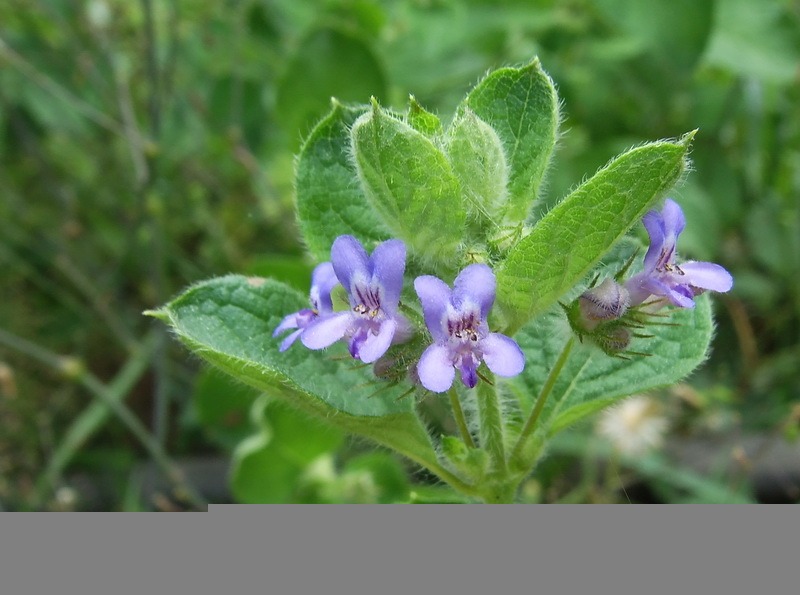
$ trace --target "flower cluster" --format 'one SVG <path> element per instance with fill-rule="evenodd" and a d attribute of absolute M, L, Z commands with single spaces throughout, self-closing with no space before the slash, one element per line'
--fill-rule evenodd
<path fill-rule="evenodd" d="M 352 357 L 366 363 L 376 363 L 376 371 L 390 346 L 410 341 L 416 328 L 399 310 L 406 262 L 406 246 L 401 240 L 393 239 L 380 243 L 369 256 L 357 238 L 345 234 L 335 240 L 331 249 L 331 261 L 318 265 L 313 272 L 310 299 L 311 307 L 286 316 L 274 331 L 274 337 L 290 329 L 296 329 L 281 341 L 280 350 L 285 351 L 299 338 L 308 349 L 324 349 L 340 340 L 346 340 Z M 694 308 L 694 298 L 707 290 L 726 292 L 732 288 L 732 277 L 722 266 L 712 263 L 691 261 L 677 264 L 676 240 L 686 225 L 680 205 L 667 198 L 662 211 L 649 211 L 642 221 L 651 239 L 641 272 L 624 281 L 609 278 L 584 293 L 569 306 L 564 306 L 570 323 L 580 337 L 587 336 L 611 356 L 625 352 L 632 339 L 644 325 L 642 316 L 666 304 L 687 308 Z M 487 320 L 495 299 L 496 281 L 491 268 L 484 264 L 470 264 L 456 278 L 452 289 L 441 279 L 428 275 L 416 277 L 414 286 L 432 343 L 416 353 L 411 378 L 428 390 L 440 393 L 449 390 L 458 371 L 463 385 L 474 388 L 481 376 L 479 368 L 482 363 L 497 376 L 511 377 L 521 373 L 525 365 L 525 356 L 517 343 L 505 335 L 490 331 Z M 332 290 L 340 283 L 348 297 L 348 309 L 335 310 L 332 301 Z"/>
<path fill-rule="evenodd" d="M 565 308 L 571 324 L 580 336 L 589 335 L 606 353 L 615 354 L 626 349 L 632 337 L 638 336 L 634 330 L 644 328 L 643 317 L 668 304 L 683 308 L 694 308 L 694 298 L 707 290 L 726 292 L 732 288 L 733 280 L 729 272 L 715 263 L 690 261 L 677 265 L 677 240 L 685 225 L 685 218 L 679 204 L 668 198 L 661 211 L 649 211 L 642 220 L 650 238 L 650 244 L 644 259 L 642 272 L 634 275 L 622 283 L 610 278 L 583 293 L 571 306 Z"/>
<path fill-rule="evenodd" d="M 713 263 L 689 261 L 679 265 L 675 262 L 677 254 L 676 249 L 677 238 L 685 227 L 685 218 L 679 205 L 671 199 L 667 199 L 661 212 L 651 211 L 644 216 L 643 223 L 650 237 L 650 245 L 644 259 L 644 270 L 627 281 L 625 287 L 630 295 L 631 305 L 641 304 L 653 296 L 665 299 L 677 307 L 693 308 L 695 304 L 693 298 L 707 290 L 726 292 L 732 288 L 733 280 L 729 272 L 719 265 Z"/>
<path fill-rule="evenodd" d="M 331 262 L 322 263 L 314 270 L 310 297 L 311 307 L 286 316 L 274 331 L 274 337 L 290 329 L 297 329 L 281 342 L 280 351 L 286 351 L 298 337 L 309 349 L 323 349 L 342 339 L 347 340 L 351 356 L 366 363 L 377 362 L 393 344 L 409 341 L 415 329 L 399 310 L 406 256 L 405 244 L 398 239 L 381 242 L 369 256 L 356 238 L 346 235 L 337 238 L 331 247 Z M 413 284 L 421 303 L 424 321 L 434 341 L 422 354 L 416 367 L 416 375 L 423 387 L 434 392 L 445 392 L 451 387 L 457 369 L 465 386 L 472 388 L 478 383 L 478 366 L 483 362 L 494 373 L 501 376 L 515 376 L 524 369 L 524 355 L 515 341 L 502 334 L 490 332 L 487 319 L 495 298 L 495 277 L 488 265 L 474 264 L 466 267 L 457 277 L 452 291 L 442 280 L 432 276 L 419 276 Z M 331 294 L 337 284 L 342 285 L 349 298 L 349 309 L 338 311 L 334 310 Z"/>

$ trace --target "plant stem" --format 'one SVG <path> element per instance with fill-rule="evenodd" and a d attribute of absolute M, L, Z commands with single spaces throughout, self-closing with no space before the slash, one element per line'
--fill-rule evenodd
<path fill-rule="evenodd" d="M 457 425 L 465 445 L 471 448 L 475 448 L 475 444 L 468 429 L 466 420 L 455 387 L 451 387 L 448 393 L 455 421 Z"/>
<path fill-rule="evenodd" d="M 152 267 L 150 273 L 155 299 L 161 304 L 167 295 L 166 264 L 165 203 L 161 189 L 158 183 L 160 175 L 159 163 L 156 154 L 149 154 L 146 159 L 148 174 L 139 188 L 140 199 L 149 215 L 149 227 L 152 234 L 150 259 Z M 158 52 L 155 14 L 152 0 L 140 0 L 144 17 L 145 48 L 144 55 L 149 94 L 147 99 L 149 132 L 152 141 L 157 145 L 160 141 L 162 118 L 161 83 L 161 74 L 158 61 Z M 169 411 L 172 389 L 171 367 L 167 352 L 167 330 L 162 328 L 157 339 L 153 362 L 154 379 L 153 384 L 154 399 L 153 424 L 155 438 L 162 447 L 166 442 L 169 425 Z"/>
<path fill-rule="evenodd" d="M 504 425 L 498 395 L 495 387 L 487 382 L 479 382 L 477 390 L 477 401 L 479 415 L 481 447 L 487 450 L 491 458 L 493 472 L 503 476 L 507 471 L 506 464 L 504 438 Z"/>
<path fill-rule="evenodd" d="M 520 456 L 525 444 L 534 431 L 539 417 L 548 398 L 567 360 L 575 341 L 574 336 L 571 336 L 565 345 L 542 387 L 536 402 L 520 434 L 511 456 L 512 460 L 516 459 Z"/>
<path fill-rule="evenodd" d="M 38 500 L 42 500 L 46 491 L 53 489 L 62 471 L 79 450 L 100 427 L 105 424 L 111 411 L 103 402 L 96 400 L 89 405 L 80 415 L 75 418 L 61 439 L 57 448 L 51 453 L 45 470 L 40 476 L 37 482 Z M 116 401 L 122 401 L 148 369 L 154 348 L 154 333 L 150 333 L 142 342 L 141 348 L 134 352 L 112 381 L 106 384 L 106 393 Z"/>
<path fill-rule="evenodd" d="M 187 484 L 183 475 L 158 442 L 136 416 L 122 401 L 115 399 L 115 395 L 111 394 L 109 388 L 90 372 L 82 367 L 82 363 L 78 359 L 61 356 L 33 343 L 4 330 L 0 329 L 0 344 L 20 352 L 58 370 L 72 378 L 82 386 L 95 398 L 109 408 L 145 449 L 166 478 L 182 491 L 190 502 L 199 507 L 208 504 L 203 497 Z"/>

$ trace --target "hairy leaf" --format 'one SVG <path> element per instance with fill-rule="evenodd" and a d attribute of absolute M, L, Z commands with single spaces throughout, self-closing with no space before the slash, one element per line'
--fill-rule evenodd
<path fill-rule="evenodd" d="M 469 108 L 482 120 L 492 127 L 502 141 L 509 169 L 508 191 L 509 197 L 505 213 L 505 221 L 512 224 L 522 222 L 527 216 L 538 195 L 542 181 L 555 145 L 559 121 L 559 104 L 554 85 L 548 75 L 541 68 L 537 58 L 529 64 L 521 68 L 502 68 L 494 71 L 481 81 L 468 95 L 462 104 L 462 108 Z"/>
<path fill-rule="evenodd" d="M 635 148 L 617 157 L 574 191 L 538 221 L 530 233 L 513 246 L 497 270 L 498 300 L 506 317 L 507 331 L 513 332 L 528 320 L 544 311 L 581 280 L 600 259 L 680 178 L 687 166 L 686 155 L 693 133 L 676 142 L 655 142 Z"/>
<path fill-rule="evenodd" d="M 368 198 L 394 236 L 404 240 L 415 253 L 434 264 L 454 262 L 463 234 L 465 216 L 459 183 L 446 156 L 424 135 L 373 103 L 373 108 L 356 121 L 352 129 L 352 148 L 360 178 Z"/>
<path fill-rule="evenodd" d="M 335 238 L 344 234 L 354 235 L 367 246 L 389 238 L 390 234 L 367 201 L 359 184 L 355 169 L 349 157 L 350 126 L 367 109 L 363 107 L 348 107 L 334 100 L 331 111 L 313 130 L 301 149 L 297 163 L 296 178 L 296 196 L 299 225 L 308 250 L 317 261 L 326 261 L 330 259 L 330 248 Z"/>
<path fill-rule="evenodd" d="M 342 357 L 347 349 L 332 348 L 327 351 L 309 351 L 298 342 L 283 354 L 278 351 L 279 339 L 271 335 L 283 316 L 308 306 L 305 297 L 281 283 L 265 279 L 232 275 L 209 280 L 196 285 L 153 314 L 169 324 L 183 343 L 202 358 L 238 379 L 346 431 L 366 436 L 391 447 L 419 462 L 436 461 L 428 437 L 413 412 L 411 399 L 397 400 L 407 387 L 376 381 L 370 370 Z"/>

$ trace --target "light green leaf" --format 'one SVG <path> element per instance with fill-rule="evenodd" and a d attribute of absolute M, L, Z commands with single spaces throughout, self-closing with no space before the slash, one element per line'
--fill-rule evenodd
<path fill-rule="evenodd" d="M 595 7 L 624 37 L 630 43 L 645 50 L 656 59 L 650 62 L 655 74 L 664 77 L 671 75 L 669 80 L 662 80 L 662 84 L 674 84 L 676 72 L 683 71 L 690 73 L 706 45 L 710 31 L 712 30 L 715 2 L 698 2 L 694 0 L 652 0 L 648 2 L 641 2 L 637 0 L 600 0 L 595 2 Z"/>
<path fill-rule="evenodd" d="M 296 175 L 296 195 L 299 224 L 307 249 L 318 262 L 330 260 L 330 248 L 335 238 L 345 234 L 353 235 L 368 246 L 389 238 L 390 234 L 367 201 L 359 185 L 354 165 L 349 157 L 350 137 L 350 127 L 367 108 L 345 106 L 334 100 L 331 111 L 314 129 L 305 142 L 298 157 Z"/>
<path fill-rule="evenodd" d="M 248 503 L 277 503 L 292 502 L 300 474 L 318 457 L 339 447 L 342 442 L 342 434 L 332 428 L 313 424 L 301 414 L 280 403 L 272 401 L 263 395 L 253 406 L 253 416 L 259 428 L 258 433 L 242 441 L 234 451 L 231 470 L 231 488 L 238 501 Z"/>
<path fill-rule="evenodd" d="M 460 182 L 468 213 L 473 219 L 478 221 L 484 229 L 497 219 L 506 203 L 507 195 L 508 169 L 501 141 L 494 129 L 484 122 L 471 110 L 465 109 L 450 126 L 445 142 L 448 155 L 455 173 Z"/>
<path fill-rule="evenodd" d="M 791 2 L 780 0 L 762 0 L 757 3 L 747 0 L 727 0 L 716 4 L 715 27 L 704 56 L 705 64 L 724 69 L 738 76 L 784 85 L 791 85 L 797 76 L 797 64 L 800 59 L 796 10 Z"/>
<path fill-rule="evenodd" d="M 272 338 L 272 332 L 284 316 L 308 306 L 307 298 L 281 283 L 266 279 L 230 275 L 199 283 L 156 312 L 150 312 L 168 323 L 181 341 L 202 358 L 238 379 L 288 403 L 294 407 L 345 431 L 368 437 L 393 448 L 417 462 L 436 465 L 436 459 L 427 434 L 414 413 L 410 399 L 397 400 L 407 387 L 377 381 L 368 369 L 340 357 L 348 352 L 341 344 L 324 352 L 307 350 L 299 341 L 283 354 L 278 351 L 280 338 Z"/>
<path fill-rule="evenodd" d="M 434 114 L 425 110 L 417 101 L 413 95 L 409 97 L 409 105 L 407 117 L 408 124 L 426 136 L 433 136 L 441 133 L 443 129 L 440 119 Z"/>
<path fill-rule="evenodd" d="M 538 194 L 546 170 L 556 142 L 559 119 L 559 103 L 553 83 L 547 74 L 541 69 L 538 58 L 522 68 L 501 68 L 491 73 L 470 92 L 462 104 L 461 110 L 468 108 L 495 130 L 502 142 L 509 168 L 508 201 L 505 215 L 506 223 L 520 223 L 526 218 Z"/>
<path fill-rule="evenodd" d="M 687 166 L 687 152 L 693 133 L 676 142 L 663 141 L 647 144 L 633 149 L 616 158 L 581 185 L 539 220 L 531 232 L 514 246 L 497 270 L 498 301 L 506 317 L 507 331 L 512 332 L 534 316 L 544 311 L 581 280 L 600 259 L 680 178 Z"/>
<path fill-rule="evenodd" d="M 459 184 L 445 155 L 424 135 L 385 111 L 373 101 L 373 108 L 356 121 L 352 129 L 353 153 L 361 181 L 368 199 L 394 236 L 404 240 L 417 255 L 429 259 L 432 263 L 455 262 L 458 247 L 462 240 L 465 215 Z"/>

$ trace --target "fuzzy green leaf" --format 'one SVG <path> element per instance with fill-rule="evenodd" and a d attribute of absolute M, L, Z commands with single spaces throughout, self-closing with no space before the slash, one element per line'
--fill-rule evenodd
<path fill-rule="evenodd" d="M 484 122 L 471 110 L 465 109 L 450 126 L 445 142 L 447 151 L 454 171 L 461 184 L 465 205 L 470 216 L 485 228 L 501 214 L 507 198 L 508 169 L 501 141 L 494 129 Z"/>
<path fill-rule="evenodd" d="M 442 124 L 438 116 L 425 110 L 417 101 L 413 95 L 409 97 L 409 105 L 407 117 L 408 123 L 415 129 L 427 136 L 433 136 L 441 133 L 443 128 Z"/>
<path fill-rule="evenodd" d="M 394 236 L 404 240 L 416 254 L 434 263 L 454 262 L 459 244 L 463 239 L 465 216 L 459 183 L 445 155 L 423 134 L 388 113 L 373 102 L 373 109 L 356 121 L 352 129 L 352 148 L 360 178 L 368 198 Z"/>
<path fill-rule="evenodd" d="M 297 408 L 345 431 L 369 437 L 402 453 L 419 462 L 436 462 L 427 434 L 414 413 L 409 399 L 396 400 L 406 390 L 404 386 L 378 382 L 369 370 L 352 361 L 338 361 L 336 357 L 347 353 L 340 344 L 325 352 L 307 350 L 298 342 L 283 354 L 278 351 L 280 338 L 272 338 L 272 332 L 284 316 L 308 306 L 305 296 L 282 284 L 268 279 L 231 275 L 206 281 L 192 287 L 153 315 L 168 322 L 183 343 L 203 359 L 238 379 L 282 400 Z"/>
<path fill-rule="evenodd" d="M 359 185 L 355 169 L 349 156 L 350 128 L 355 121 L 367 109 L 363 107 L 348 107 L 334 100 L 331 111 L 314 129 L 306 140 L 298 157 L 296 173 L 296 195 L 299 224 L 306 246 L 316 261 L 330 260 L 330 248 L 335 238 L 348 233 L 358 238 L 368 246 L 389 238 L 390 234 L 367 201 Z"/>
<path fill-rule="evenodd" d="M 536 315 L 544 311 L 581 280 L 600 259 L 680 178 L 687 166 L 686 156 L 693 133 L 676 142 L 661 141 L 637 147 L 617 157 L 574 191 L 538 221 L 530 233 L 511 248 L 506 258 L 497 269 L 498 301 L 506 318 L 507 331 L 512 332 Z"/>
<path fill-rule="evenodd" d="M 556 142 L 559 119 L 559 104 L 553 82 L 541 68 L 537 58 L 531 63 L 521 68 L 501 68 L 491 73 L 470 92 L 464 101 L 461 109 L 468 108 L 492 127 L 502 141 L 509 169 L 508 200 L 505 216 L 506 222 L 512 224 L 522 222 L 527 216 L 538 195 L 541 184 Z"/>

